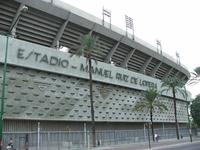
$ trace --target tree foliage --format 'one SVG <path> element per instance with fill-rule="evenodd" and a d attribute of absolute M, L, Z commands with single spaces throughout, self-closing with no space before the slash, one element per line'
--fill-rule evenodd
<path fill-rule="evenodd" d="M 180 78 L 174 77 L 166 77 L 168 78 L 164 78 L 162 81 L 162 86 L 161 84 L 162 89 L 161 93 L 166 92 L 164 91 L 168 92 L 173 89 L 174 89 L 174 92 L 177 93 L 179 92 L 180 93 L 184 96 L 183 97 L 185 96 L 185 92 L 180 88 L 183 88 L 185 84 L 184 81 L 179 79 Z"/>
<path fill-rule="evenodd" d="M 196 67 L 192 73 L 191 71 L 191 77 L 187 84 L 190 85 L 197 84 L 200 80 L 200 67 Z"/>
<path fill-rule="evenodd" d="M 200 95 L 199 95 L 194 99 L 196 100 L 193 100 L 191 107 L 191 114 L 193 119 L 196 125 L 197 124 L 199 128 L 200 126 Z"/>
<path fill-rule="evenodd" d="M 163 93 L 164 91 L 169 92 L 171 89 L 172 93 L 174 106 L 174 109 L 175 122 L 176 132 L 177 138 L 179 141 L 179 133 L 178 126 L 177 115 L 176 100 L 176 95 L 177 93 L 181 93 L 183 96 L 184 97 L 185 97 L 185 93 L 183 89 L 181 88 L 183 88 L 185 83 L 183 83 L 185 82 L 176 77 L 166 77 L 168 78 L 164 78 L 162 81 L 162 83 L 161 87 L 163 88 L 161 92 Z"/>
<path fill-rule="evenodd" d="M 79 49 L 77 49 L 74 55 L 81 57 L 79 56 L 85 56 L 87 60 L 88 59 L 91 59 L 92 53 L 92 52 L 96 52 L 97 51 L 96 47 L 96 43 L 97 39 L 96 37 L 89 34 L 85 34 L 87 35 L 83 35 L 80 39 L 80 45 Z M 73 55 L 74 54 L 70 55 L 73 56 Z"/>
<path fill-rule="evenodd" d="M 143 99 L 141 100 L 137 103 L 136 104 L 133 109 L 133 111 L 141 111 L 145 110 L 150 114 L 150 118 L 152 131 L 152 137 L 153 141 L 155 141 L 154 137 L 154 133 L 153 118 L 153 114 L 155 111 L 155 109 L 161 110 L 159 111 L 162 112 L 166 110 L 168 110 L 166 106 L 165 107 L 164 103 L 160 102 L 158 98 L 159 96 L 159 94 L 156 89 L 150 89 L 146 91 L 145 91 Z"/>
<path fill-rule="evenodd" d="M 92 71 L 92 52 L 95 52 L 95 54 L 97 50 L 96 47 L 96 42 L 97 38 L 89 33 L 90 34 L 83 35 L 80 40 L 80 48 L 76 51 L 75 55 L 80 57 L 81 56 L 87 57 L 86 58 L 86 64 L 88 61 L 89 75 L 89 80 L 90 96 L 91 113 L 91 117 L 92 139 L 92 146 L 95 147 L 96 147 L 96 133 L 95 118 L 94 114 L 95 112 L 94 108 L 93 93 L 93 88 Z"/>
<path fill-rule="evenodd" d="M 160 110 L 162 113 L 165 110 L 167 110 L 167 108 L 163 103 L 158 100 L 159 93 L 158 93 L 156 89 L 150 89 L 146 91 L 145 92 L 143 99 L 137 103 L 136 104 L 134 108 L 133 107 L 133 111 L 140 111 L 147 110 L 147 112 L 151 112 L 150 111 L 154 112 L 156 108 Z"/>

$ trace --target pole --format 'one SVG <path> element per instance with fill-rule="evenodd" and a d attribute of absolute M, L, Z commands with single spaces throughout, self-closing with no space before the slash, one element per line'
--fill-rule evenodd
<path fill-rule="evenodd" d="M 110 17 L 110 30 L 111 28 L 111 15 Z M 111 14 L 111 13 L 110 12 L 110 14 Z"/>
<path fill-rule="evenodd" d="M 163 134 L 162 132 L 163 135 L 161 136 L 165 137 L 165 129 L 164 122 L 162 123 L 163 127 Z"/>
<path fill-rule="evenodd" d="M 103 27 L 104 25 L 104 14 L 103 16 Z"/>
<path fill-rule="evenodd" d="M 37 150 L 40 150 L 40 122 L 38 122 L 38 137 L 37 146 Z"/>
<path fill-rule="evenodd" d="M 126 35 L 128 38 L 128 34 L 127 31 L 128 33 L 127 28 L 127 24 L 126 26 Z"/>
<path fill-rule="evenodd" d="M 144 126 L 144 141 L 146 141 L 146 134 L 145 123 Z"/>
<path fill-rule="evenodd" d="M 10 36 L 12 31 L 15 27 L 19 20 L 20 16 L 19 14 L 12 25 L 11 23 L 11 26 L 8 32 L 3 35 L 6 35 L 6 44 L 5 55 L 4 59 L 3 72 L 2 90 L 1 96 L 0 100 L 1 98 L 1 104 L 0 119 L 0 150 L 2 150 L 3 142 L 3 122 L 4 106 L 4 102 L 6 98 L 5 95 L 6 80 L 7 64 L 7 58 L 8 48 L 9 36 Z M 20 12 L 26 12 L 28 10 L 28 6 L 27 8 L 24 4 L 22 7 L 20 5 L 20 10 L 21 8 Z"/>
<path fill-rule="evenodd" d="M 2 150 L 3 142 L 3 121 L 4 107 L 5 93 L 6 79 L 7 63 L 7 54 L 8 48 L 9 36 L 7 35 L 6 39 L 6 43 L 5 56 L 4 60 L 3 73 L 3 79 L 2 86 L 1 101 L 1 107 L 0 122 L 0 150 Z"/>
<path fill-rule="evenodd" d="M 87 129 L 86 122 L 84 122 L 84 144 L 86 148 L 87 146 Z"/>
<path fill-rule="evenodd" d="M 149 128 L 150 128 L 150 124 L 149 123 L 147 124 L 148 128 L 148 139 L 149 145 L 149 149 L 151 149 L 150 137 L 150 133 Z"/>

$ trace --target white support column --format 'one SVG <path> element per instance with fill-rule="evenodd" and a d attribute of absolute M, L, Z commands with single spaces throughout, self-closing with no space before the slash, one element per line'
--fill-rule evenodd
<path fill-rule="evenodd" d="M 140 74 L 141 73 L 145 74 L 146 73 L 146 69 L 147 67 L 150 63 L 153 58 L 150 56 L 143 65 L 140 70 Z"/>
<path fill-rule="evenodd" d="M 87 131 L 87 147 L 89 150 L 90 146 L 90 133 L 91 132 Z"/>
<path fill-rule="evenodd" d="M 38 136 L 37 134 L 38 138 L 36 139 L 38 139 L 37 144 L 37 150 L 40 150 L 40 122 L 38 122 Z"/>
<path fill-rule="evenodd" d="M 65 28 L 66 28 L 70 18 L 71 12 L 69 12 L 66 18 L 66 20 L 65 20 L 60 28 L 57 33 L 56 36 L 53 41 L 51 47 L 59 46 L 59 43 L 58 43 L 60 40 L 64 32 Z"/>
<path fill-rule="evenodd" d="M 106 57 L 104 61 L 106 63 L 110 63 L 112 57 L 118 47 L 122 40 L 123 40 L 124 36 L 122 36 L 116 44 L 115 44 Z"/>
<path fill-rule="evenodd" d="M 163 127 L 163 133 L 162 133 L 164 137 L 165 135 L 165 129 L 164 122 L 162 123 Z"/>
<path fill-rule="evenodd" d="M 87 144 L 87 125 L 84 121 L 84 145 L 86 148 Z"/>
<path fill-rule="evenodd" d="M 127 65 L 129 61 L 133 55 L 136 49 L 135 48 L 131 50 L 130 51 L 124 60 L 121 64 L 121 67 L 126 68 L 127 68 Z"/>
<path fill-rule="evenodd" d="M 160 66 L 161 66 L 162 62 L 161 62 L 157 64 L 154 68 L 151 73 L 151 76 L 154 77 Z"/>
<path fill-rule="evenodd" d="M 144 139 L 146 142 L 146 133 L 145 122 L 144 125 Z"/>

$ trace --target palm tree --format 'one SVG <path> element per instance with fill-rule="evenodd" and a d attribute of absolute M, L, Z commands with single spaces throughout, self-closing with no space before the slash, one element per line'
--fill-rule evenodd
<path fill-rule="evenodd" d="M 191 77 L 189 81 L 188 79 L 187 85 L 190 85 L 198 83 L 200 80 L 200 67 L 196 67 L 194 70 L 194 72 L 191 72 Z"/>
<path fill-rule="evenodd" d="M 187 112 L 188 122 L 189 132 L 190 140 L 192 143 L 192 137 L 191 126 L 191 122 L 190 118 L 189 109 L 190 101 L 188 101 L 188 93 L 186 87 L 187 86 L 184 86 L 184 90 L 183 90 L 185 94 L 185 98 L 187 103 L 186 108 L 187 106 Z"/>
<path fill-rule="evenodd" d="M 191 72 L 191 78 L 187 81 L 186 85 L 188 86 L 196 84 L 200 81 L 200 67 L 196 67 L 194 70 L 194 72 Z M 190 140 L 192 143 L 192 137 L 191 126 L 191 122 L 189 112 L 189 108 L 190 102 L 187 101 L 188 95 L 186 88 L 186 86 L 184 86 L 185 95 L 187 103 L 187 113 L 188 117 L 189 129 Z"/>
<path fill-rule="evenodd" d="M 162 81 L 161 89 L 162 88 L 164 89 L 160 92 L 162 93 L 165 92 L 169 92 L 167 91 L 171 90 L 173 95 L 174 111 L 175 122 L 176 132 L 177 138 L 179 141 L 179 133 L 178 126 L 177 115 L 176 100 L 176 95 L 177 93 L 181 93 L 183 96 L 184 98 L 185 96 L 184 92 L 181 88 L 184 86 L 184 82 L 178 78 L 176 77 L 166 77 L 168 78 L 164 78 Z"/>
<path fill-rule="evenodd" d="M 155 141 L 154 137 L 154 133 L 153 118 L 153 113 L 156 108 L 160 110 L 162 113 L 165 110 L 167 110 L 167 108 L 163 103 L 158 100 L 159 93 L 158 93 L 156 89 L 150 89 L 146 91 L 145 90 L 144 97 L 140 102 L 139 100 L 138 104 L 137 102 L 134 108 L 133 107 L 133 111 L 141 111 L 146 110 L 148 111 L 150 115 L 151 127 L 152 131 L 152 135 L 153 141 Z"/>
<path fill-rule="evenodd" d="M 80 49 L 77 50 L 75 54 L 75 55 L 80 56 L 85 56 L 86 58 L 86 63 L 90 64 L 89 65 L 88 67 L 89 79 L 90 95 L 91 114 L 91 120 L 92 136 L 92 143 L 93 147 L 96 147 L 96 130 L 95 123 L 94 108 L 93 93 L 93 89 L 92 72 L 92 52 L 97 51 L 96 46 L 96 37 L 92 36 L 90 33 L 85 35 L 81 38 L 81 44 Z"/>

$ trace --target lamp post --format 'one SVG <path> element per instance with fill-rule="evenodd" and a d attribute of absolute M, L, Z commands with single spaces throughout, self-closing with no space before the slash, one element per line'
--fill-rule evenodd
<path fill-rule="evenodd" d="M 9 36 L 7 36 L 6 39 L 6 46 L 5 55 L 3 69 L 3 77 L 2 86 L 1 101 L 1 105 L 0 120 L 0 150 L 2 150 L 2 144 L 3 146 L 2 142 L 3 138 L 2 140 L 3 134 L 3 118 L 4 108 L 5 92 L 6 77 L 7 63 L 7 58 L 8 44 Z"/>
<path fill-rule="evenodd" d="M 0 100 L 1 100 L 1 104 L 0 108 L 1 106 L 0 117 L 0 150 L 2 150 L 3 142 L 3 122 L 4 106 L 4 102 L 6 98 L 5 93 L 6 83 L 6 79 L 7 63 L 8 48 L 9 42 L 9 37 L 13 34 L 11 33 L 16 26 L 17 22 L 19 21 L 20 15 L 21 14 L 18 14 L 11 26 L 8 32 L 1 35 L 5 35 L 6 37 L 6 45 L 4 59 L 3 71 L 2 84 L 1 83 L 2 88 Z M 24 5 L 21 8 L 20 6 L 19 13 L 22 12 L 26 12 L 28 11 L 28 7 Z"/>
<path fill-rule="evenodd" d="M 125 15 L 126 29 L 126 36 L 128 36 L 128 28 L 131 29 L 132 29 L 132 30 L 133 34 L 132 32 L 133 36 L 133 41 L 135 39 L 134 32 L 133 19 L 130 17 L 126 15 Z"/>
<path fill-rule="evenodd" d="M 157 47 L 157 53 L 160 53 L 162 56 L 162 48 L 161 41 L 157 39 L 156 41 Z"/>
<path fill-rule="evenodd" d="M 178 65 L 180 65 L 180 56 L 178 52 L 176 52 L 177 62 Z"/>

